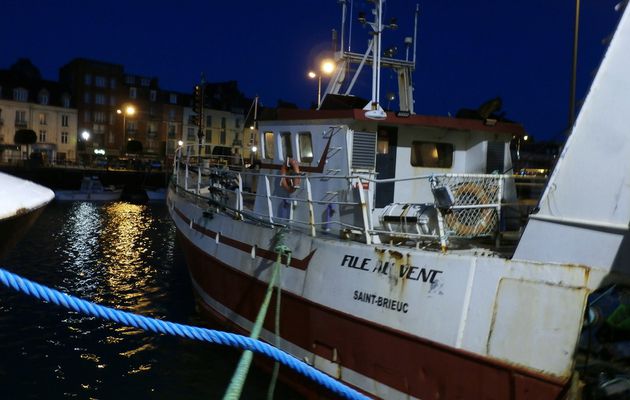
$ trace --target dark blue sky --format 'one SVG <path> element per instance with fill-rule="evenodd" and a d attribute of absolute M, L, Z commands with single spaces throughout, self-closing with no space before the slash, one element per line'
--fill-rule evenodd
<path fill-rule="evenodd" d="M 314 66 L 317 54 L 330 48 L 332 28 L 339 29 L 341 14 L 337 0 L 220 1 L 105 1 L 4 0 L 2 22 L 0 26 L 0 68 L 7 68 L 20 57 L 29 57 L 47 79 L 57 79 L 58 68 L 77 56 L 123 64 L 127 73 L 159 77 L 161 88 L 190 92 L 203 71 L 209 81 L 237 80 L 242 91 L 248 96 L 259 95 L 264 104 L 275 105 L 279 98 L 307 108 L 316 98 L 316 83 L 306 78 L 306 72 Z M 553 0 L 501 1 L 430 0 L 421 2 L 417 51 L 417 67 L 414 77 L 417 114 L 453 115 L 461 108 L 475 108 L 488 99 L 501 96 L 507 117 L 523 124 L 528 132 L 538 138 L 560 138 L 567 123 L 573 34 L 574 2 Z M 581 0 L 580 39 L 577 98 L 582 100 L 605 49 L 602 40 L 612 32 L 619 18 L 613 7 L 620 0 Z M 397 17 L 400 28 L 392 39 L 400 39 L 401 34 L 411 35 L 416 0 L 387 0 L 385 15 Z M 364 29 L 356 25 L 353 29 L 353 51 L 363 50 L 367 41 Z M 386 92 L 395 88 L 395 77 L 387 71 L 382 74 L 381 103 Z M 359 10 L 370 11 L 364 0 L 354 0 L 354 18 Z"/>

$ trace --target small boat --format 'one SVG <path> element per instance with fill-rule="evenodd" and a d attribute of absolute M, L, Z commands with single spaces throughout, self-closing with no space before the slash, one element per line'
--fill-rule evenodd
<path fill-rule="evenodd" d="M 115 201 L 120 199 L 122 193 L 122 189 L 118 189 L 114 187 L 104 187 L 98 177 L 94 176 L 89 176 L 82 179 L 80 190 L 59 190 L 55 191 L 55 199 L 62 201 Z"/>
<path fill-rule="evenodd" d="M 145 190 L 147 197 L 148 201 L 159 201 L 164 202 L 166 199 L 166 188 L 147 188 L 143 189 Z"/>
<path fill-rule="evenodd" d="M 53 199 L 54 195 L 52 190 L 29 181 L 25 180 L 0 172 L 0 257 L 15 244 L 32 224 L 43 210 L 48 203 Z"/>
<path fill-rule="evenodd" d="M 329 89 L 339 92 L 341 83 L 355 82 L 346 77 L 349 62 L 373 65 L 373 99 L 364 107 L 327 108 L 279 111 L 272 118 L 258 121 L 259 170 L 202 162 L 199 157 L 176 157 L 166 202 L 185 256 L 200 310 L 209 317 L 222 320 L 240 332 L 251 332 L 268 285 L 274 281 L 279 249 L 292 249 L 280 271 L 281 311 L 267 314 L 260 337 L 370 397 L 388 399 L 576 399 L 586 383 L 591 393 L 628 390 L 630 379 L 616 373 L 609 354 L 614 328 L 627 326 L 620 337 L 627 341 L 630 319 L 630 138 L 625 111 L 630 109 L 630 8 L 626 8 L 571 134 L 543 193 L 509 250 L 502 241 L 508 206 L 516 201 L 514 176 L 503 174 L 512 167 L 509 145 L 513 137 L 524 134 L 520 125 L 492 119 L 470 119 L 415 115 L 409 77 L 415 61 L 387 59 L 383 62 L 395 68 L 403 88 L 399 113 L 383 111 L 377 99 L 383 0 L 373 0 L 373 36 L 364 56 L 342 50 Z M 611 287 L 625 292 L 609 319 L 601 316 Z M 596 337 L 590 334 L 605 323 L 609 334 Z"/>

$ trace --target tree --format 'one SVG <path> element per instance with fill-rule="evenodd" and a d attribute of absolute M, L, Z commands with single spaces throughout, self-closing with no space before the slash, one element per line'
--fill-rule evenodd
<path fill-rule="evenodd" d="M 143 147 L 141 142 L 137 140 L 129 140 L 127 143 L 126 149 L 127 153 L 131 153 L 135 154 L 143 152 L 142 151 Z"/>
<path fill-rule="evenodd" d="M 14 138 L 14 143 L 20 145 L 20 152 L 21 150 L 21 145 L 27 145 L 27 154 L 29 151 L 28 145 L 36 143 L 37 139 L 37 135 L 34 130 L 26 129 L 21 129 L 16 131 Z"/>

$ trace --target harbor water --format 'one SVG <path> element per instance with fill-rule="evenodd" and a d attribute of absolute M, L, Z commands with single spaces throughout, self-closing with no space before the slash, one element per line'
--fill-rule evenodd
<path fill-rule="evenodd" d="M 0 286 L 0 398 L 11 399 L 149 399 L 213 399 L 222 397 L 238 362 L 241 351 L 212 344 L 147 332 L 71 311 Z M 175 241 L 175 231 L 164 204 L 52 202 L 20 243 L 0 260 L 0 266 L 31 280 L 99 304 L 163 320 L 215 329 L 224 329 L 199 318 L 195 308 L 191 285 L 183 257 Z M 270 376 L 252 366 L 241 399 L 265 399 Z M 277 383 L 275 399 L 291 399 L 301 397 L 283 384 Z"/>

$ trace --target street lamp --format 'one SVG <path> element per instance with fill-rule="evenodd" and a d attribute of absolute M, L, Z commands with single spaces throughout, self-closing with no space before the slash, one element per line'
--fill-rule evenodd
<path fill-rule="evenodd" d="M 131 105 L 128 105 L 124 110 L 118 109 L 116 111 L 118 115 L 122 114 L 123 118 L 123 132 L 122 149 L 122 153 L 125 153 L 126 139 L 126 116 L 131 116 L 135 115 L 136 111 L 135 107 Z"/>
<path fill-rule="evenodd" d="M 320 74 L 313 71 L 308 71 L 308 77 L 312 79 L 318 78 L 318 110 L 321 105 L 321 90 L 322 74 L 329 76 L 334 72 L 336 66 L 333 60 L 326 59 L 321 62 L 320 67 Z"/>
<path fill-rule="evenodd" d="M 528 140 L 528 135 L 524 135 L 524 136 L 518 138 L 517 145 L 517 160 L 521 161 L 520 160 L 520 156 L 521 138 L 523 142 L 524 142 Z"/>
<path fill-rule="evenodd" d="M 90 133 L 86 130 L 85 130 L 81 132 L 81 137 L 83 140 L 83 162 L 85 163 L 89 163 L 89 158 L 90 156 L 87 147 L 87 143 L 90 137 Z"/>

